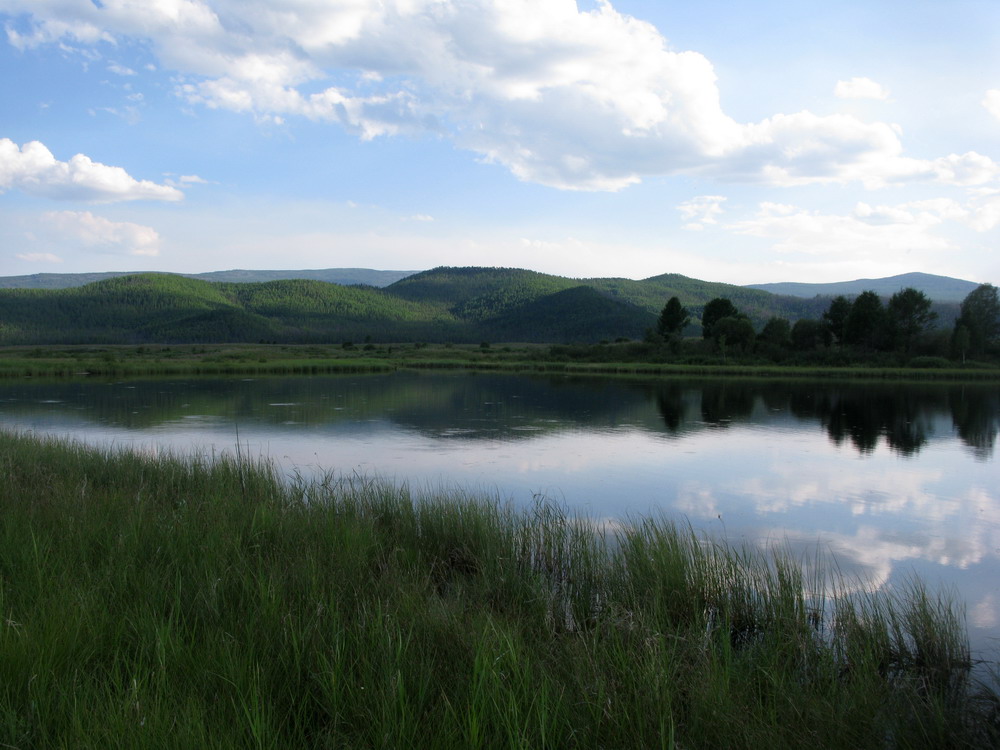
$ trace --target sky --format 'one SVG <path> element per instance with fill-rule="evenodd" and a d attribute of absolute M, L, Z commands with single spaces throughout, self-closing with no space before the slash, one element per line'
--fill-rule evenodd
<path fill-rule="evenodd" d="M 520 267 L 570 277 L 647 277 L 668 273 L 738 284 L 786 281 L 828 282 L 920 271 L 997 284 L 1000 280 L 1000 8 L 999 0 L 682 0 L 0 0 L 0 275 L 118 271 L 201 272 L 232 269 L 366 268 L 416 271 L 443 265 Z"/>

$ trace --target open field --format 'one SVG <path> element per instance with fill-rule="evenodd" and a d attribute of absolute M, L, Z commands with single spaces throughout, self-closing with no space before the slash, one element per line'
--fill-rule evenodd
<path fill-rule="evenodd" d="M 539 344 L 485 345 L 425 345 L 421 344 L 305 345 L 220 344 L 212 345 L 83 346 L 0 347 L 0 377 L 76 377 L 95 376 L 118 377 L 162 375 L 205 375 L 310 374 L 348 372 L 382 372 L 405 368 L 454 369 L 642 375 L 858 378 L 909 380 L 1000 380 L 1000 366 L 974 362 L 961 365 L 931 361 L 912 366 L 807 363 L 777 364 L 711 356 L 682 360 L 665 356 L 642 358 L 634 356 L 642 345 L 597 345 L 589 347 L 554 347 Z"/>
<path fill-rule="evenodd" d="M 235 455 L 214 460 L 104 452 L 75 445 L 0 432 L 0 737 L 5 747 L 148 747 L 727 748 L 992 747 L 1000 740 L 1000 698 L 988 664 L 973 674 L 960 608 L 914 582 L 902 591 L 873 593 L 837 576 L 834 562 L 725 547 L 657 519 L 636 519 L 625 525 L 572 517 L 547 503 L 521 513 L 490 499 L 455 495 L 424 498 L 374 480 L 287 482 L 269 466 Z"/>

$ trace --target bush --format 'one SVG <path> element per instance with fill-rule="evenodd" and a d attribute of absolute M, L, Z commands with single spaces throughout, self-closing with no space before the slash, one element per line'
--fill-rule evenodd
<path fill-rule="evenodd" d="M 912 358 L 907 362 L 907 366 L 915 368 L 948 368 L 952 366 L 951 362 L 945 358 L 937 356 L 918 356 Z"/>

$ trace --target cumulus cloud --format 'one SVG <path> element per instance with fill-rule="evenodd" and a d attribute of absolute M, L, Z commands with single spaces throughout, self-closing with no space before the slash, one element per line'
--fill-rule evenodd
<path fill-rule="evenodd" d="M 836 97 L 846 99 L 869 99 L 884 100 L 888 98 L 890 92 L 878 83 L 866 77 L 854 77 L 846 81 L 842 80 L 837 82 L 834 91 Z"/>
<path fill-rule="evenodd" d="M 607 0 L 584 12 L 571 0 L 410 0 L 315 2 L 284 0 L 101 0 L 0 0 L 0 9 L 23 14 L 7 31 L 11 43 L 22 48 L 52 42 L 86 44 L 137 38 L 149 44 L 162 66 L 178 72 L 178 93 L 190 103 L 242 112 L 272 123 L 296 116 L 337 124 L 365 138 L 420 132 L 439 133 L 523 179 L 565 189 L 618 190 L 649 175 L 686 174 L 786 185 L 859 181 L 870 187 L 915 180 L 977 185 L 1000 178 L 1000 166 L 980 154 L 950 155 L 934 161 L 905 157 L 896 127 L 847 115 L 779 114 L 756 123 L 739 123 L 723 111 L 712 62 L 698 52 L 674 50 L 655 26 L 616 11 Z M 838 95 L 884 98 L 885 89 L 867 78 L 839 82 Z"/>
<path fill-rule="evenodd" d="M 682 218 L 687 222 L 682 227 L 687 230 L 698 231 L 704 229 L 706 225 L 713 225 L 718 223 L 716 218 L 723 213 L 722 203 L 726 201 L 726 197 L 715 195 L 706 195 L 696 197 L 677 206 Z"/>
<path fill-rule="evenodd" d="M 19 147 L 9 139 L 3 137 L 0 141 L 0 193 L 14 188 L 33 195 L 59 200 L 79 200 L 93 202 L 108 202 L 138 200 L 156 200 L 175 201 L 183 199 L 183 194 L 175 188 L 131 177 L 124 169 L 95 162 L 83 154 L 74 155 L 67 162 L 59 161 L 46 146 L 36 140 Z"/>
<path fill-rule="evenodd" d="M 951 248 L 950 241 L 928 230 L 944 221 L 940 213 L 911 206 L 873 206 L 860 202 L 851 214 L 841 215 L 812 211 L 789 205 L 764 202 L 754 217 L 728 225 L 734 232 L 775 241 L 771 248 L 780 252 L 813 255 L 830 255 L 842 258 L 892 257 L 918 250 L 942 251 Z"/>
<path fill-rule="evenodd" d="M 47 213 L 43 216 L 46 232 L 50 238 L 62 245 L 70 244 L 101 253 L 140 256 L 155 256 L 159 254 L 160 237 L 156 230 L 150 227 L 129 222 L 115 222 L 89 212 L 61 211 Z"/>
<path fill-rule="evenodd" d="M 992 116 L 998 120 L 1000 120 L 1000 89 L 992 89 L 987 91 L 984 99 L 982 102 L 983 105 Z"/>
<path fill-rule="evenodd" d="M 939 255 L 942 251 L 959 252 L 959 247 L 951 237 L 950 228 L 960 226 L 984 233 L 1000 225 L 1000 192 L 971 193 L 965 201 L 943 198 L 914 201 L 897 204 L 876 204 L 859 201 L 849 213 L 839 214 L 806 209 L 798 206 L 771 202 L 760 203 L 753 217 L 727 223 L 723 227 L 735 233 L 770 241 L 772 250 L 791 256 L 841 264 L 869 264 L 875 274 L 903 265 L 912 265 L 915 257 Z"/>

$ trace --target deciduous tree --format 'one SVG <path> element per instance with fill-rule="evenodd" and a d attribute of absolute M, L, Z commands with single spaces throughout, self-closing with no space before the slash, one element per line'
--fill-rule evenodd
<path fill-rule="evenodd" d="M 873 291 L 864 291 L 855 299 L 845 322 L 845 340 L 847 344 L 863 349 L 878 350 L 885 348 L 888 341 L 888 329 L 885 309 L 878 295 Z"/>
<path fill-rule="evenodd" d="M 922 292 L 910 286 L 892 295 L 887 306 L 888 321 L 891 328 L 892 336 L 897 346 L 909 352 L 917 338 L 929 328 L 937 317 L 936 313 L 931 310 L 931 300 Z"/>
<path fill-rule="evenodd" d="M 702 316 L 703 338 L 708 339 L 713 337 L 712 328 L 719 320 L 729 317 L 735 318 L 739 317 L 739 312 L 730 300 L 726 298 L 714 298 L 706 304 L 703 310 Z"/>
<path fill-rule="evenodd" d="M 846 322 L 851 310 L 851 303 L 844 295 L 839 295 L 832 300 L 827 311 L 823 313 L 823 318 L 838 343 L 844 343 Z"/>
<path fill-rule="evenodd" d="M 961 313 L 956 323 L 956 332 L 959 326 L 964 326 L 968 331 L 968 351 L 973 354 L 981 354 L 991 346 L 1000 342 L 1000 303 L 997 288 L 990 284 L 983 284 L 968 294 L 961 305 Z"/>

